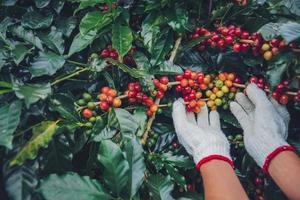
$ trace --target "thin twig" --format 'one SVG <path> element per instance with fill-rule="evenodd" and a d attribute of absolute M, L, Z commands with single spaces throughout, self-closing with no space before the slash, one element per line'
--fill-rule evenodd
<path fill-rule="evenodd" d="M 179 47 L 182 39 L 182 36 L 181 36 L 179 37 L 178 37 L 176 41 L 173 49 L 170 56 L 169 61 L 169 62 L 174 63 L 174 60 L 175 58 Z"/>
<path fill-rule="evenodd" d="M 68 79 L 78 75 L 83 72 L 89 70 L 89 68 L 85 68 L 81 69 L 70 74 L 66 76 L 56 80 L 51 83 L 51 87 L 52 86 L 61 82 Z"/>

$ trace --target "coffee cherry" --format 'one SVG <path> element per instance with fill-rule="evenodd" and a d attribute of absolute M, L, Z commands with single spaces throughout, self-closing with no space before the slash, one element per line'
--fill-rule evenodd
<path fill-rule="evenodd" d="M 156 95 L 157 98 L 162 98 L 164 96 L 164 92 L 160 91 L 158 91 Z"/>
<path fill-rule="evenodd" d="M 234 41 L 232 36 L 226 36 L 225 39 L 225 43 L 228 44 L 232 44 L 233 42 Z"/>
<path fill-rule="evenodd" d="M 115 97 L 117 96 L 117 91 L 113 89 L 109 89 L 107 93 L 108 96 Z"/>
<path fill-rule="evenodd" d="M 191 78 L 191 73 L 192 71 L 188 69 L 187 68 L 184 72 L 184 78 L 188 79 Z"/>
<path fill-rule="evenodd" d="M 222 105 L 222 100 L 219 98 L 218 98 L 214 100 L 216 106 L 218 106 Z"/>
<path fill-rule="evenodd" d="M 256 177 L 254 182 L 255 186 L 259 186 L 263 184 L 263 179 L 262 179 L 258 177 Z"/>
<path fill-rule="evenodd" d="M 88 123 L 85 123 L 85 126 L 88 128 L 92 128 L 93 126 L 94 125 L 90 122 L 86 122 Z"/>
<path fill-rule="evenodd" d="M 142 89 L 141 85 L 137 83 L 134 84 L 134 89 L 136 92 L 140 92 Z"/>
<path fill-rule="evenodd" d="M 115 98 L 113 101 L 112 105 L 114 106 L 112 107 L 119 108 L 120 107 L 122 103 L 120 99 L 119 98 Z"/>
<path fill-rule="evenodd" d="M 188 86 L 188 80 L 187 79 L 183 79 L 180 81 L 180 85 L 183 87 L 184 87 Z"/>
<path fill-rule="evenodd" d="M 106 86 L 101 88 L 101 93 L 106 94 L 107 94 L 110 89 L 110 88 Z"/>
<path fill-rule="evenodd" d="M 220 80 L 217 80 L 215 83 L 216 87 L 221 88 L 224 84 L 224 82 Z"/>
<path fill-rule="evenodd" d="M 106 58 L 109 57 L 109 51 L 107 49 L 103 49 L 105 50 L 102 50 L 101 55 L 102 58 Z"/>
<path fill-rule="evenodd" d="M 244 39 L 248 39 L 249 37 L 249 33 L 245 31 L 243 33 L 242 31 L 241 38 Z"/>
<path fill-rule="evenodd" d="M 255 83 L 255 85 L 258 81 L 258 78 L 256 76 L 252 76 L 249 80 L 250 83 Z"/>
<path fill-rule="evenodd" d="M 225 85 L 226 86 L 222 86 L 221 91 L 226 94 L 227 93 L 229 92 L 229 88 Z"/>
<path fill-rule="evenodd" d="M 271 50 L 271 51 L 273 55 L 277 55 L 279 53 L 279 49 L 275 47 L 274 46 Z"/>
<path fill-rule="evenodd" d="M 107 100 L 105 100 L 109 103 L 112 103 L 114 99 L 115 98 L 111 96 L 107 96 Z"/>
<path fill-rule="evenodd" d="M 211 94 L 209 98 L 212 100 L 215 100 L 217 96 L 215 94 Z"/>
<path fill-rule="evenodd" d="M 241 82 L 241 81 L 240 77 L 236 77 L 234 80 L 234 83 L 236 83 L 240 84 Z"/>
<path fill-rule="evenodd" d="M 234 52 L 239 53 L 241 50 L 241 45 L 239 43 L 235 43 L 237 44 L 234 44 L 233 49 Z"/>
<path fill-rule="evenodd" d="M 160 81 L 158 79 L 154 79 L 153 82 L 154 86 L 158 88 L 159 88 L 160 84 Z"/>
<path fill-rule="evenodd" d="M 103 111 L 105 111 L 109 110 L 110 107 L 108 103 L 104 101 L 105 102 L 101 102 L 100 101 L 99 106 Z"/>
<path fill-rule="evenodd" d="M 181 81 L 183 79 L 183 75 L 176 75 L 175 78 L 176 81 Z"/>
<path fill-rule="evenodd" d="M 272 93 L 272 97 L 275 99 L 278 99 L 279 95 L 279 93 L 275 91 Z"/>
<path fill-rule="evenodd" d="M 182 86 L 181 85 L 177 85 L 175 89 L 176 89 L 177 92 L 181 92 L 182 90 Z"/>
<path fill-rule="evenodd" d="M 281 97 L 280 95 L 279 102 L 284 105 L 288 103 L 289 99 L 288 95 L 282 95 Z"/>
<path fill-rule="evenodd" d="M 79 104 L 77 105 L 84 106 L 86 103 L 84 99 L 79 99 L 77 103 Z"/>
<path fill-rule="evenodd" d="M 218 91 L 216 94 L 217 97 L 222 97 L 224 94 L 224 92 L 222 91 Z"/>
<path fill-rule="evenodd" d="M 187 184 L 187 190 L 192 191 L 194 190 L 193 185 L 194 184 Z"/>
<path fill-rule="evenodd" d="M 116 52 L 110 52 L 110 55 L 109 55 L 112 59 L 117 60 L 118 58 L 118 53 Z"/>
<path fill-rule="evenodd" d="M 273 55 L 271 51 L 266 51 L 263 55 L 264 59 L 267 60 L 271 60 Z"/>
<path fill-rule="evenodd" d="M 87 107 L 92 110 L 95 108 L 95 103 L 93 102 L 88 102 Z"/>
<path fill-rule="evenodd" d="M 155 113 L 158 109 L 158 106 L 156 104 L 152 104 L 154 105 L 150 106 L 150 108 L 149 108 L 151 112 Z"/>
<path fill-rule="evenodd" d="M 189 104 L 191 108 L 194 108 L 197 104 L 198 103 L 194 100 L 191 100 Z"/>
<path fill-rule="evenodd" d="M 272 39 L 270 43 L 273 47 L 278 47 L 280 42 L 280 40 L 276 39 Z"/>
<path fill-rule="evenodd" d="M 82 113 L 85 118 L 89 118 L 93 116 L 93 112 L 89 109 L 88 108 L 84 109 Z"/>
<path fill-rule="evenodd" d="M 159 81 L 161 81 L 159 82 L 165 85 L 167 85 L 169 81 L 168 77 L 166 76 L 162 76 L 164 77 L 161 77 Z"/>
<path fill-rule="evenodd" d="M 266 51 L 268 51 L 270 49 L 270 45 L 266 43 L 262 45 L 261 50 Z"/>
<path fill-rule="evenodd" d="M 86 93 L 83 94 L 83 99 L 87 102 L 91 100 L 91 98 L 92 98 L 90 94 Z"/>

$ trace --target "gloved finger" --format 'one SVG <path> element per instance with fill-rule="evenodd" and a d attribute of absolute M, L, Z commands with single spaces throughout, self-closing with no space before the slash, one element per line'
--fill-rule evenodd
<path fill-rule="evenodd" d="M 235 99 L 242 107 L 247 113 L 249 113 L 255 110 L 253 109 L 255 108 L 253 104 L 246 95 L 240 92 L 238 94 L 237 92 Z"/>
<path fill-rule="evenodd" d="M 209 115 L 210 119 L 210 126 L 213 128 L 217 129 L 221 129 L 220 120 L 219 113 L 215 110 L 213 111 L 211 111 Z"/>
<path fill-rule="evenodd" d="M 235 102 L 231 102 L 230 105 L 230 109 L 233 114 L 237 119 L 244 130 L 247 129 L 248 125 L 249 122 L 250 124 L 249 118 L 247 114 L 239 104 Z"/>
<path fill-rule="evenodd" d="M 277 111 L 284 120 L 284 121 L 288 126 L 288 124 L 290 120 L 290 116 L 288 111 L 285 106 L 281 105 L 273 98 L 270 99 L 270 100 L 273 105 Z"/>
<path fill-rule="evenodd" d="M 248 85 L 246 89 L 246 93 L 248 97 L 255 106 L 260 105 L 266 104 L 270 104 L 270 102 L 265 92 L 259 88 L 258 88 L 256 84 L 252 83 Z"/>
<path fill-rule="evenodd" d="M 176 100 L 173 104 L 173 109 L 172 114 L 174 126 L 177 133 L 184 134 L 185 131 L 184 130 L 188 125 L 188 119 L 187 119 L 185 107 L 181 101 L 182 100 Z"/>
<path fill-rule="evenodd" d="M 197 122 L 198 126 L 204 128 L 204 127 L 208 127 L 209 125 L 208 113 L 208 109 L 206 105 L 201 108 L 201 113 L 200 111 L 197 115 Z"/>
<path fill-rule="evenodd" d="M 187 115 L 186 113 L 188 121 L 193 124 L 196 125 L 197 125 L 195 116 L 194 112 L 187 112 Z"/>

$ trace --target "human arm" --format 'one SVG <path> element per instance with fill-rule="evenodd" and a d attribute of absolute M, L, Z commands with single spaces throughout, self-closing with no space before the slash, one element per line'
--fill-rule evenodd
<path fill-rule="evenodd" d="M 294 148 L 289 145 L 286 141 L 288 130 L 288 126 L 290 118 L 288 112 L 285 107 L 279 104 L 273 99 L 269 100 L 265 93 L 254 84 L 250 84 L 246 89 L 247 96 L 242 93 L 238 93 L 236 96 L 236 102 L 231 102 L 230 107 L 231 111 L 236 117 L 244 130 L 244 143 L 247 151 L 253 158 L 260 167 L 262 167 L 265 173 L 270 175 L 287 196 L 291 199 L 300 199 L 300 192 L 297 188 L 300 183 L 299 173 L 300 165 L 299 157 L 293 152 Z"/>
<path fill-rule="evenodd" d="M 232 168 L 233 164 L 229 151 L 229 144 L 221 129 L 219 115 L 217 111 L 211 111 L 209 114 L 206 106 L 201 108 L 201 112 L 197 114 L 197 121 L 193 112 L 186 112 L 185 107 L 180 101 L 176 101 L 173 105 L 173 119 L 175 128 L 179 142 L 184 146 L 188 153 L 192 155 L 195 163 L 200 171 L 203 178 L 205 193 L 205 199 L 212 200 L 224 199 L 237 200 L 248 199 L 248 198 Z"/>

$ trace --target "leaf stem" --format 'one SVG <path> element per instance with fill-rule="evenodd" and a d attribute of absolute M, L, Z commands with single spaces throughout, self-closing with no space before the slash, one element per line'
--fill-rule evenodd
<path fill-rule="evenodd" d="M 84 67 L 88 67 L 88 65 L 84 63 L 76 62 L 78 61 L 67 60 L 67 62 L 73 64 Z"/>
<path fill-rule="evenodd" d="M 68 79 L 78 75 L 83 72 L 89 70 L 89 68 L 85 68 L 78 70 L 68 75 L 58 79 L 52 82 L 51 85 L 52 86 Z"/>

